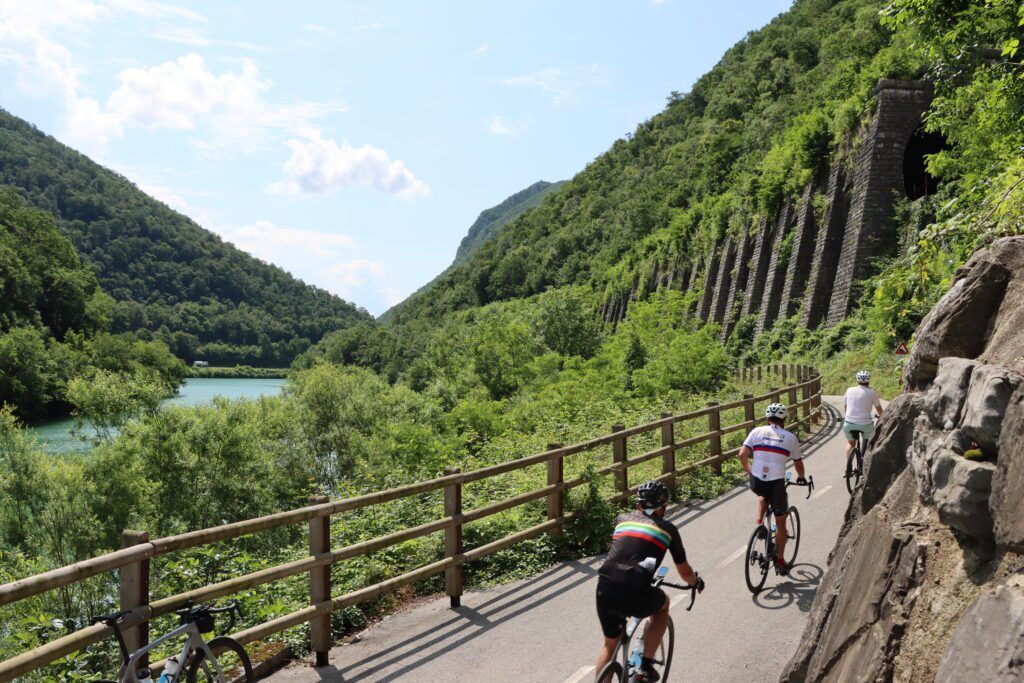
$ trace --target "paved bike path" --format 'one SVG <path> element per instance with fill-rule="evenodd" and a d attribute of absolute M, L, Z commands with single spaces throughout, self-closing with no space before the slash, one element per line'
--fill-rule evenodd
<path fill-rule="evenodd" d="M 838 414 L 832 410 L 822 428 L 805 443 L 808 474 L 814 476 L 816 488 L 811 500 L 805 500 L 805 489 L 790 488 L 791 503 L 799 507 L 803 528 L 799 557 L 789 579 L 770 574 L 763 591 L 755 599 L 744 586 L 742 557 L 755 520 L 756 499 L 745 487 L 739 487 L 714 500 L 670 509 L 667 517 L 679 527 L 691 563 L 709 584 L 690 612 L 685 611 L 689 594 L 666 589 L 673 601 L 672 614 L 677 632 L 671 681 L 745 682 L 777 679 L 796 646 L 849 501 L 843 480 L 845 442 L 839 430 Z M 529 579 L 463 595 L 461 609 L 449 610 L 447 598 L 439 598 L 395 614 L 361 634 L 359 641 L 332 649 L 329 666 L 318 670 L 301 661 L 269 677 L 273 682 L 340 681 L 525 681 L 571 683 L 593 680 L 593 664 L 601 639 L 594 603 L 595 576 L 603 557 L 561 563 Z M 840 397 L 826 397 L 827 404 L 839 405 Z M 672 568 L 669 580 L 679 580 Z"/>

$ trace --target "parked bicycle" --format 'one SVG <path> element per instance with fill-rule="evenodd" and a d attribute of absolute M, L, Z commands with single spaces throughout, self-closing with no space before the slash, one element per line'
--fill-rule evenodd
<path fill-rule="evenodd" d="M 745 576 L 747 587 L 754 595 L 758 594 L 765 584 L 769 571 L 773 566 L 776 553 L 776 537 L 777 527 L 770 504 L 767 510 L 752 533 L 747 548 L 745 568 Z M 801 535 L 800 517 L 797 508 L 791 505 L 787 513 L 787 530 L 784 560 L 787 566 L 792 566 L 795 562 L 799 548 Z M 786 474 L 786 486 L 806 486 L 808 490 L 807 499 L 809 499 L 814 487 L 813 477 L 808 477 L 806 484 L 798 484 L 790 481 L 790 473 Z"/>
<path fill-rule="evenodd" d="M 215 625 L 215 615 L 229 614 L 231 621 L 229 630 L 234 626 L 236 617 L 241 618 L 241 611 L 236 601 L 216 609 L 208 605 L 194 606 L 190 604 L 176 612 L 182 625 L 134 652 L 129 654 L 119 623 L 132 612 L 127 610 L 111 614 L 92 617 L 91 624 L 103 623 L 112 629 L 119 645 L 123 662 L 119 670 L 116 683 L 144 683 L 151 680 L 151 670 L 139 665 L 151 650 L 174 638 L 185 636 L 186 641 L 180 655 L 168 658 L 159 683 L 175 683 L 184 680 L 188 683 L 225 683 L 238 680 L 250 683 L 255 681 L 250 660 L 244 648 L 238 641 L 226 636 L 215 637 L 207 643 L 201 634 L 213 632 Z M 110 680 L 99 683 L 115 683 Z"/>
<path fill-rule="evenodd" d="M 602 670 L 596 680 L 600 683 L 635 683 L 640 670 L 644 645 L 644 639 L 647 629 L 649 618 L 639 619 L 633 616 L 628 621 L 612 659 Z M 674 645 L 674 626 L 670 615 L 667 626 L 654 658 L 654 663 L 660 670 L 660 681 L 667 681 L 672 660 Z M 691 592 L 690 602 L 686 609 L 691 611 L 697 595 L 697 587 L 671 583 L 664 580 L 668 572 L 668 567 L 660 567 L 651 584 L 656 587 L 665 586 L 681 590 L 687 590 Z"/>

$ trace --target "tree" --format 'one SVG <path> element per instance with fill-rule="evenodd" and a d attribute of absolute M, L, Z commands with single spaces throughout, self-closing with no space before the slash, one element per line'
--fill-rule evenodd
<path fill-rule="evenodd" d="M 68 386 L 67 397 L 73 408 L 73 414 L 76 419 L 76 430 L 81 438 L 90 438 L 95 443 L 109 440 L 129 422 L 156 411 L 166 392 L 166 386 L 154 376 L 132 375 L 96 369 L 90 376 L 73 378 Z M 91 427 L 92 437 L 85 437 L 84 425 Z"/>

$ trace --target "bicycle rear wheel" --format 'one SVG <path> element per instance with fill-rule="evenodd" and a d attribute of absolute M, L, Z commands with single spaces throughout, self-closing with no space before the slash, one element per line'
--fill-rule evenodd
<path fill-rule="evenodd" d="M 196 652 L 190 663 L 187 675 L 187 683 L 225 683 L 240 679 L 248 683 L 254 683 L 255 680 L 250 660 L 243 646 L 232 638 L 221 636 L 213 639 L 207 643 L 224 677 L 217 676 L 217 670 L 206 657 L 205 652 L 200 650 Z"/>
<path fill-rule="evenodd" d="M 787 541 L 784 556 L 787 565 L 792 566 L 795 562 L 799 548 L 801 527 L 800 517 L 796 506 L 790 506 L 787 516 Z"/>
<path fill-rule="evenodd" d="M 752 532 L 747 548 L 745 567 L 745 578 L 748 589 L 755 595 L 759 593 L 765 583 L 772 560 L 769 552 L 769 534 L 766 526 L 759 524 Z"/>
<path fill-rule="evenodd" d="M 859 482 L 861 474 L 859 464 L 861 459 L 859 442 L 852 447 L 847 458 L 845 473 L 845 481 L 848 492 L 852 495 Z"/>
<path fill-rule="evenodd" d="M 660 680 L 664 681 L 668 680 L 674 646 L 674 625 L 670 616 L 666 630 L 654 655 L 653 659 L 660 673 Z M 633 649 L 638 645 L 637 640 L 641 627 L 645 631 L 650 622 L 645 619 L 642 624 L 635 630 L 628 640 L 626 649 L 627 659 L 633 654 Z M 630 665 L 630 670 L 624 675 L 622 680 L 629 681 L 635 673 Z"/>

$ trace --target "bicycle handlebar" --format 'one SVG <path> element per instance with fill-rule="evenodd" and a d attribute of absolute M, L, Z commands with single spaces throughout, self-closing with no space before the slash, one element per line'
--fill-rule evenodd
<path fill-rule="evenodd" d="M 787 487 L 792 486 L 806 486 L 808 489 L 808 493 L 805 499 L 810 499 L 812 493 L 814 489 L 814 485 L 813 476 L 807 477 L 807 478 L 807 479 L 805 484 L 801 484 L 791 481 L 787 480 L 786 485 Z"/>
<path fill-rule="evenodd" d="M 686 591 L 690 591 L 691 595 L 690 602 L 686 609 L 687 611 L 691 610 L 695 602 L 699 584 L 695 585 L 682 585 L 669 582 L 660 579 L 656 579 L 653 585 L 656 586 L 666 586 L 677 589 Z M 699 579 L 699 574 L 695 574 L 695 576 Z"/>

